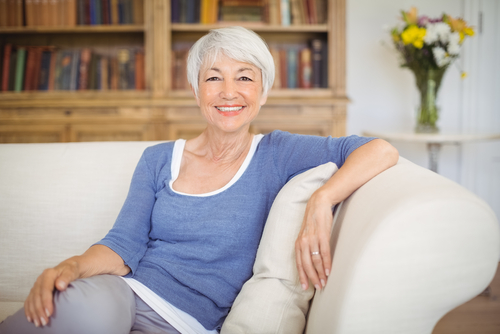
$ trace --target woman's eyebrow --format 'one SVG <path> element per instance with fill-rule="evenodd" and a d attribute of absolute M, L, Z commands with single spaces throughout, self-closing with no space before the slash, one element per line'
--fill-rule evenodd
<path fill-rule="evenodd" d="M 243 67 L 243 68 L 238 69 L 238 72 L 250 71 L 254 72 L 255 71 L 251 68 L 247 67 Z M 221 73 L 221 70 L 219 68 L 215 67 L 211 67 L 209 70 L 215 71 L 219 73 Z"/>

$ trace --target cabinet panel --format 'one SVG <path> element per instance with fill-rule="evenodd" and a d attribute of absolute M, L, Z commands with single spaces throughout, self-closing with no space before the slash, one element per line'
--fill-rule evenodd
<path fill-rule="evenodd" d="M 0 143 L 43 143 L 66 142 L 68 137 L 67 127 L 63 125 L 0 125 Z"/>
<path fill-rule="evenodd" d="M 137 141 L 154 140 L 156 139 L 154 135 L 152 126 L 149 124 L 123 124 L 107 125 L 85 124 L 79 124 L 70 126 L 70 140 L 74 142 L 84 142 L 107 141 Z"/>

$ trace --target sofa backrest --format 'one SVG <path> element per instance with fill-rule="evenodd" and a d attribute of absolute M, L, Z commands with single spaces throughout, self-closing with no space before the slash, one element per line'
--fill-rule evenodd
<path fill-rule="evenodd" d="M 0 144 L 0 320 L 21 306 L 36 278 L 45 268 L 50 267 L 71 256 L 81 254 L 91 245 L 102 238 L 112 226 L 126 197 L 133 172 L 144 149 L 156 142 L 104 142 L 100 143 L 17 144 Z"/>

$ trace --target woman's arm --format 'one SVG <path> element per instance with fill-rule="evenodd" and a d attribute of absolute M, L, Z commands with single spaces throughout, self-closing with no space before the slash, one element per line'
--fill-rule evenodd
<path fill-rule="evenodd" d="M 346 199 L 358 188 L 378 174 L 397 163 L 399 155 L 397 151 L 393 146 L 381 139 L 376 139 L 359 147 L 350 154 L 341 168 L 321 187 L 312 195 L 307 205 L 303 223 L 295 245 L 297 266 L 302 287 L 307 290 L 309 278 L 317 290 L 324 287 L 331 270 L 331 258 L 329 242 L 332 224 L 332 207 Z"/>
<path fill-rule="evenodd" d="M 123 276 L 129 273 L 130 269 L 124 262 L 120 256 L 109 248 L 102 245 L 94 245 L 87 250 L 83 255 L 71 257 L 53 268 L 46 269 L 37 279 L 24 304 L 25 314 L 28 320 L 38 326 L 48 324 L 49 318 L 53 313 L 53 295 L 54 289 L 64 291 L 72 281 L 101 274 L 111 274 Z"/>

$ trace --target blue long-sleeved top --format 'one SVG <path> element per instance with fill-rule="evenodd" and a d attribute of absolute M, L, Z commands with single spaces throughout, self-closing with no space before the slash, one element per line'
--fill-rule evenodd
<path fill-rule="evenodd" d="M 354 136 L 340 138 L 294 135 L 286 132 L 274 131 L 261 139 L 249 165 L 237 182 L 223 192 L 204 197 L 184 195 L 173 191 L 170 186 L 172 153 L 175 142 L 163 143 L 146 149 L 135 170 L 127 198 L 112 229 L 99 243 L 107 246 L 120 255 L 131 271 L 127 276 L 136 279 L 173 305 L 191 315 L 209 330 L 220 328 L 233 302 L 245 281 L 251 277 L 254 260 L 265 222 L 274 199 L 285 183 L 295 175 L 327 162 L 334 162 L 340 169 L 349 153 L 372 139 Z"/>

